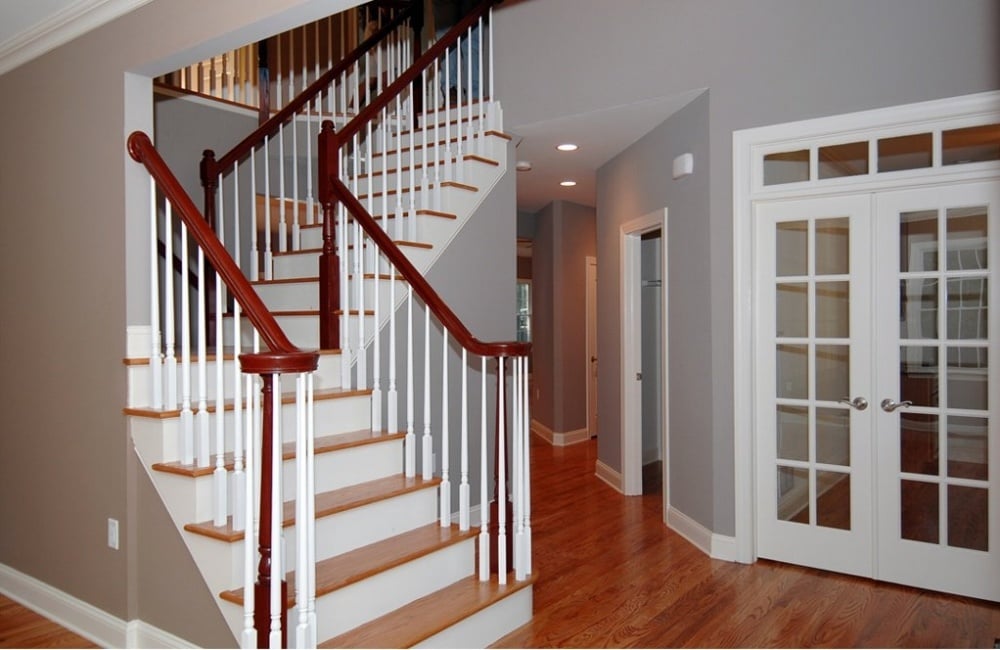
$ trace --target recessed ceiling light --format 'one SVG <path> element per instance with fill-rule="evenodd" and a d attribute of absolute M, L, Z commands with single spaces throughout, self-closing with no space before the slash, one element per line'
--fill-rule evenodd
<path fill-rule="evenodd" d="M 571 143 L 564 143 L 557 146 L 556 148 L 561 151 L 569 152 L 570 151 L 574 151 L 578 149 L 578 145 Z"/>
<path fill-rule="evenodd" d="M 572 187 L 577 185 L 576 181 L 570 180 L 565 180 L 561 182 L 560 181 L 560 185 L 564 187 Z"/>

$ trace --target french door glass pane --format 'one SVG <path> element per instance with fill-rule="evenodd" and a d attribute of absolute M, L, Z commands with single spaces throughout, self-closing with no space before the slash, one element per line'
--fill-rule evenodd
<path fill-rule="evenodd" d="M 851 530 L 851 493 L 850 489 L 851 481 L 850 475 L 845 473 L 824 471 L 817 471 L 817 490 L 816 517 L 818 525 L 845 530 Z"/>
<path fill-rule="evenodd" d="M 937 220 L 938 214 L 936 210 L 925 210 L 900 213 L 900 270 L 904 272 L 927 271 L 937 270 L 938 264 L 938 233 Z"/>
<path fill-rule="evenodd" d="M 816 462 L 831 465 L 850 466 L 850 410 L 846 408 L 828 408 L 816 407 Z"/>
<path fill-rule="evenodd" d="M 816 400 L 836 401 L 850 395 L 850 348 L 845 345 L 816 345 Z"/>
<path fill-rule="evenodd" d="M 817 219 L 815 225 L 816 275 L 843 275 L 849 273 L 849 234 L 848 221 L 847 217 L 828 219 Z"/>
<path fill-rule="evenodd" d="M 914 406 L 937 407 L 939 398 L 939 383 L 938 348 L 929 346 L 901 346 L 900 355 L 900 401 L 905 400 L 911 401 Z"/>
<path fill-rule="evenodd" d="M 777 510 L 779 519 L 785 521 L 791 521 L 808 524 L 810 520 L 809 486 L 809 470 L 801 468 L 778 466 L 777 471 Z"/>
<path fill-rule="evenodd" d="M 777 394 L 778 398 L 804 399 L 808 398 L 808 374 L 809 370 L 807 345 L 796 345 L 780 344 L 776 346 L 777 364 Z"/>
<path fill-rule="evenodd" d="M 987 489 L 955 485 L 948 485 L 948 544 L 952 546 L 983 551 L 988 551 L 988 531 L 987 527 L 988 517 L 987 509 L 988 505 L 988 493 Z"/>
<path fill-rule="evenodd" d="M 951 278 L 947 282 L 947 331 L 949 339 L 967 339 L 984 340 L 988 339 L 987 318 L 988 287 L 986 278 L 963 278 Z"/>
<path fill-rule="evenodd" d="M 777 458 L 786 460 L 807 461 L 809 457 L 809 420 L 807 407 L 779 405 L 777 409 Z"/>
<path fill-rule="evenodd" d="M 777 277 L 796 276 L 802 276 L 808 274 L 808 221 L 793 221 L 778 223 L 776 227 L 776 273 Z"/>
<path fill-rule="evenodd" d="M 947 270 L 968 270 L 988 268 L 987 251 L 987 212 L 985 207 L 973 207 L 969 208 L 956 208 L 947 210 Z"/>
<path fill-rule="evenodd" d="M 902 303 L 900 326 L 900 339 L 938 339 L 938 280 L 934 277 L 924 279 L 909 279 L 900 281 L 900 292 Z"/>
<path fill-rule="evenodd" d="M 983 480 L 988 480 L 988 418 L 955 416 L 948 416 L 948 473 L 949 477 Z"/>
<path fill-rule="evenodd" d="M 816 336 L 820 338 L 850 338 L 849 321 L 850 312 L 849 305 L 850 294 L 848 282 L 839 281 L 835 282 L 816 282 L 815 306 L 816 316 Z"/>
<path fill-rule="evenodd" d="M 776 335 L 780 337 L 794 337 L 803 338 L 808 336 L 808 283 L 778 283 L 777 287 L 776 300 Z"/>
<path fill-rule="evenodd" d="M 904 413 L 900 413 L 900 468 L 902 472 L 917 474 L 934 475 L 939 474 L 939 416 L 932 414 Z"/>
<path fill-rule="evenodd" d="M 938 484 L 908 480 L 901 480 L 901 535 L 903 539 L 932 543 L 938 543 L 940 537 L 939 528 L 939 507 Z"/>

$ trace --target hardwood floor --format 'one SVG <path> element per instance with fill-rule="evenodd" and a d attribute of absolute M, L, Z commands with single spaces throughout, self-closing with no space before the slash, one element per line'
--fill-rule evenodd
<path fill-rule="evenodd" d="M 976 647 L 989 648 L 1000 635 L 1000 605 L 766 561 L 749 566 L 710 559 L 662 523 L 662 505 L 659 493 L 625 498 L 595 477 L 596 441 L 563 448 L 553 448 L 536 438 L 532 444 L 534 568 L 540 573 L 534 588 L 534 621 L 500 640 L 494 647 Z"/>
<path fill-rule="evenodd" d="M 5 596 L 0 595 L 0 648 L 98 648 L 92 642 L 48 620 Z"/>

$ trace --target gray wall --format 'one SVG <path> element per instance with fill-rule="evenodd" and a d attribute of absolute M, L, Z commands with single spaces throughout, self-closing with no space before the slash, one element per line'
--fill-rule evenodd
<path fill-rule="evenodd" d="M 990 90 L 1000 87 L 1000 4 L 993 0 L 711 0 L 533 0 L 503 5 L 495 17 L 497 95 L 503 98 L 507 128 L 516 132 L 517 126 L 707 87 L 712 92 L 693 119 L 708 125 L 696 141 L 668 119 L 669 138 L 659 129 L 601 170 L 597 203 L 600 270 L 599 287 L 600 424 L 599 459 L 620 469 L 617 318 L 619 309 L 617 233 L 611 225 L 668 205 L 678 220 L 699 220 L 683 226 L 685 260 L 671 250 L 670 269 L 681 268 L 692 287 L 682 296 L 671 293 L 670 350 L 689 349 L 688 359 L 671 357 L 671 401 L 674 405 L 674 373 L 681 369 L 698 412 L 686 416 L 692 428 L 676 428 L 672 414 L 671 431 L 687 438 L 670 450 L 680 469 L 671 479 L 674 504 L 714 533 L 734 533 L 733 431 L 732 132 L 738 129 Z M 675 184 L 668 179 L 672 156 L 695 147 L 695 176 Z M 687 213 L 682 189 L 694 183 L 708 183 L 696 215 Z M 551 47 L 551 33 L 560 32 L 559 47 Z"/>
<path fill-rule="evenodd" d="M 121 410 L 126 400 L 124 357 L 126 324 L 142 324 L 148 300 L 143 259 L 146 241 L 143 211 L 127 212 L 129 180 L 148 185 L 125 153 L 125 139 L 130 128 L 152 129 L 152 90 L 147 78 L 353 3 L 283 0 L 260 2 L 174 0 L 155 2 L 0 76 L 0 238 L 0 271 L 7 280 L 0 291 L 0 359 L 7 370 L 0 382 L 0 407 L 5 417 L 0 443 L 0 562 L 127 621 L 142 617 L 193 642 L 211 647 L 233 643 L 210 598 L 178 597 L 176 584 L 197 576 L 182 544 L 162 539 L 161 532 L 173 527 L 136 460 Z M 106 547 L 106 521 L 111 516 L 121 521 L 121 551 Z M 147 101 L 145 110 L 128 112 L 126 105 L 136 96 Z M 137 82 L 128 71 L 143 73 Z"/>
<path fill-rule="evenodd" d="M 532 418 L 557 433 L 567 433 L 587 427 L 586 401 L 586 257 L 596 255 L 596 222 L 593 208 L 566 201 L 554 201 L 536 214 L 536 228 L 533 246 L 533 378 L 535 397 L 532 404 Z"/>

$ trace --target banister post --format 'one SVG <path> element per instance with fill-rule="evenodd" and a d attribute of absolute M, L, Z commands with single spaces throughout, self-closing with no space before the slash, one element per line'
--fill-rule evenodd
<path fill-rule="evenodd" d="M 216 210 L 218 187 L 218 167 L 213 149 L 205 149 L 203 153 L 199 168 L 201 181 L 204 192 L 204 217 L 209 227 L 215 234 L 219 235 L 216 228 L 217 220 Z M 205 302 L 206 314 L 212 314 L 215 306 L 215 293 L 214 270 L 209 262 L 206 272 L 205 294 L 202 298 Z M 216 345 L 215 337 L 216 331 L 214 327 L 208 327 L 206 333 L 206 345 L 211 346 Z M 221 314 L 216 314 L 215 318 L 221 318 Z"/>
<path fill-rule="evenodd" d="M 340 301 L 340 262 L 335 243 L 335 200 L 330 179 L 339 177 L 339 145 L 332 121 L 324 120 L 319 134 L 318 151 L 318 196 L 323 209 L 323 245 L 319 260 L 320 349 L 338 349 L 340 345 L 340 320 L 336 314 Z"/>
<path fill-rule="evenodd" d="M 424 0 L 411 0 L 415 10 L 412 20 L 412 60 L 417 61 L 423 52 L 422 44 L 425 21 L 424 10 Z M 419 77 L 412 82 L 411 91 L 414 102 L 414 115 L 422 114 L 424 89 Z"/>
<path fill-rule="evenodd" d="M 501 397 L 506 397 L 506 364 L 501 365 L 497 358 L 497 394 L 496 431 L 494 441 L 494 463 L 493 496 L 490 506 L 489 523 L 488 527 L 490 544 L 490 573 L 499 573 L 499 508 L 502 502 L 505 511 L 506 553 L 508 570 L 510 570 L 513 553 L 513 534 L 512 536 L 513 508 L 507 487 L 511 481 L 511 475 L 508 469 L 506 449 L 502 457 L 500 451 L 501 427 L 500 408 L 502 403 L 505 409 L 508 401 Z M 503 473 L 507 478 L 504 492 L 500 493 L 499 483 L 501 456 L 503 460 Z M 508 440 L 507 433 L 508 429 L 507 425 L 510 418 L 504 417 L 503 422 L 504 442 Z M 504 368 L 504 373 L 500 372 L 500 368 Z"/>
<path fill-rule="evenodd" d="M 271 526 L 272 488 L 275 478 L 272 474 L 273 424 L 273 380 L 275 375 L 262 373 L 261 405 L 262 445 L 260 457 L 259 541 L 258 546 L 259 554 L 258 577 L 254 587 L 254 625 L 257 632 L 257 648 L 270 647 L 272 559 L 273 543 Z M 287 647 L 287 582 L 281 577 L 280 593 L 282 642 L 281 647 Z"/>

